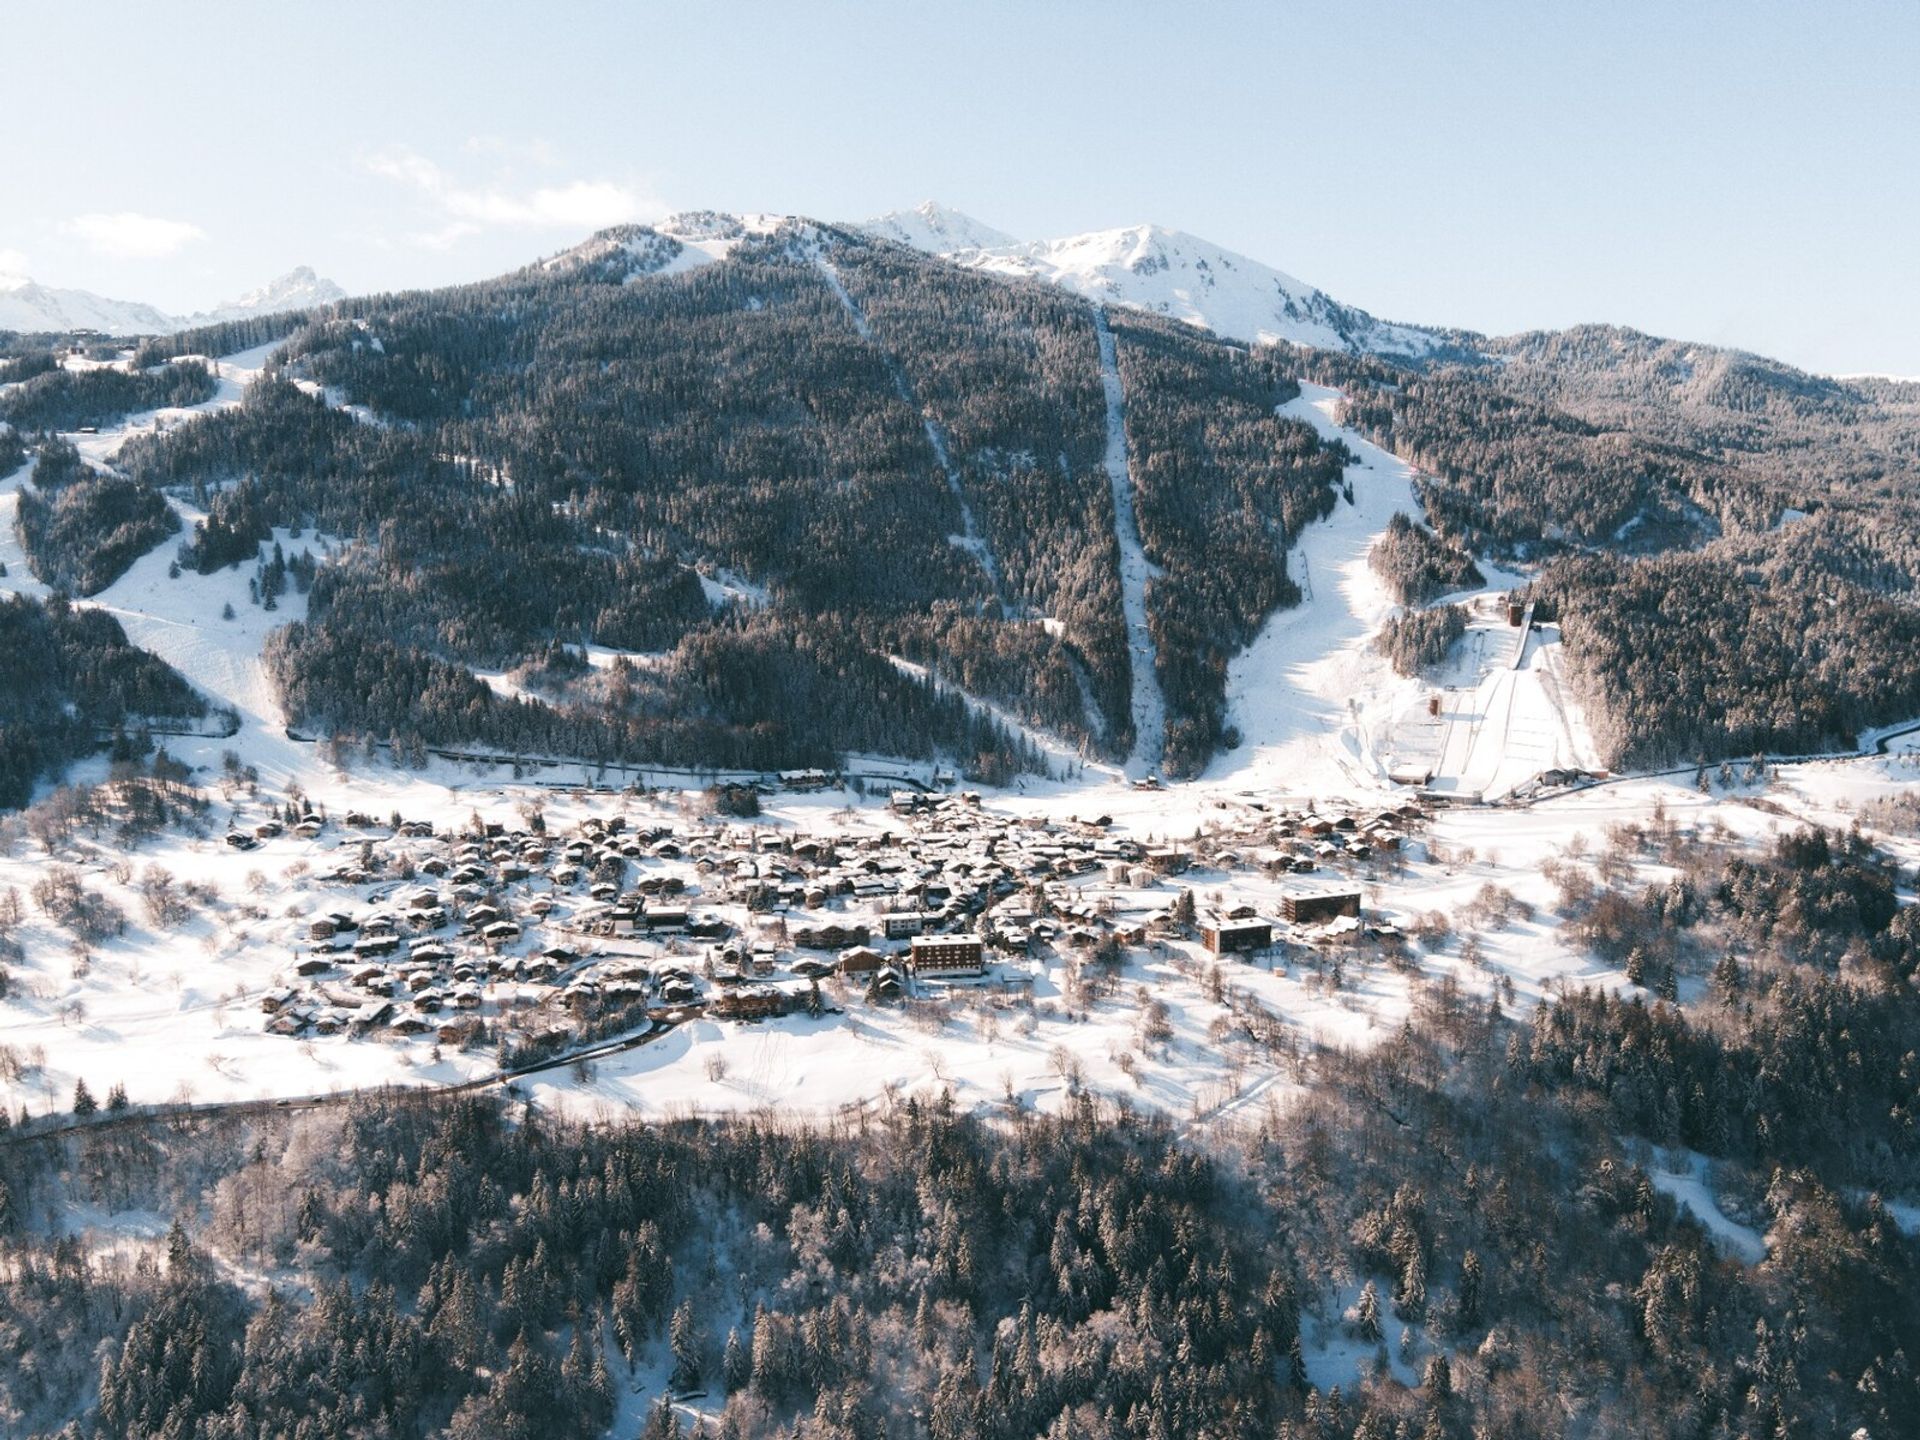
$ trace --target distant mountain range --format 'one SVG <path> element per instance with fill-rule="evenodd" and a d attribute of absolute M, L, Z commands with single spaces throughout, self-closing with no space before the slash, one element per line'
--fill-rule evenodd
<path fill-rule="evenodd" d="M 344 298 L 346 292 L 334 282 L 317 275 L 311 267 L 301 266 L 258 288 L 204 312 L 175 316 L 145 303 L 108 298 L 84 290 L 50 287 L 21 276 L 0 276 L 0 329 L 26 333 L 94 330 L 113 335 L 162 334 L 197 326 L 319 306 Z"/>

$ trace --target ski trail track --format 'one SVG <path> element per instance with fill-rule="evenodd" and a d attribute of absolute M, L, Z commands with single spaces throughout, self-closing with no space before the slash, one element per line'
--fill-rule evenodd
<path fill-rule="evenodd" d="M 814 263 L 863 340 L 873 344 L 889 374 L 899 399 L 920 417 L 923 429 L 960 513 L 963 534 L 948 537 L 952 543 L 973 555 L 991 585 L 1001 618 L 1007 617 L 1008 609 L 995 556 L 978 527 L 941 427 L 916 401 L 903 369 L 876 339 L 864 315 L 825 253 L 816 249 L 811 253 Z"/>
<path fill-rule="evenodd" d="M 1134 779 L 1157 771 L 1163 762 L 1166 728 L 1165 703 L 1157 675 L 1157 657 L 1147 620 L 1146 584 L 1162 572 L 1147 559 L 1139 536 L 1124 426 L 1124 394 L 1118 370 L 1116 346 L 1103 308 L 1096 305 L 1093 311 L 1106 407 L 1107 440 L 1105 462 L 1113 498 L 1115 534 L 1119 549 L 1124 619 L 1127 629 L 1132 688 L 1131 707 L 1136 742 L 1124 769 Z"/>

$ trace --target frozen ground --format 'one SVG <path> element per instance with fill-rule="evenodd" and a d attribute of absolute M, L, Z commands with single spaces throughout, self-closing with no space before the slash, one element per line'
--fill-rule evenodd
<path fill-rule="evenodd" d="M 522 806 L 541 802 L 556 829 L 597 813 L 684 823 L 695 802 L 679 792 L 643 799 L 550 785 L 594 781 L 586 765 L 546 772 L 547 788 L 515 783 L 509 769 L 437 759 L 419 773 L 291 740 L 259 659 L 266 633 L 302 612 L 291 592 L 273 614 L 248 603 L 246 569 L 168 578 L 169 543 L 92 600 L 242 722 L 232 738 L 174 737 L 168 745 L 216 795 L 206 835 L 172 832 L 123 856 L 108 839 L 83 839 L 68 861 L 129 916 L 127 933 L 80 952 L 29 906 L 15 993 L 0 1003 L 0 1101 L 41 1112 L 66 1105 L 81 1076 L 100 1094 L 118 1081 L 138 1100 L 285 1097 L 383 1083 L 436 1084 L 488 1072 L 492 1055 L 368 1037 L 291 1040 L 265 1034 L 257 996 L 286 973 L 296 934 L 332 893 L 315 878 L 352 839 L 333 827 L 321 846 L 284 836 L 242 855 L 220 843 L 230 815 L 251 823 L 295 785 L 333 812 L 400 813 L 455 830 L 475 813 L 514 827 Z M 1289 565 L 1309 594 L 1302 607 L 1276 615 L 1230 671 L 1230 706 L 1244 742 L 1193 783 L 1146 791 L 1089 767 L 1070 781 L 1032 780 L 984 796 L 986 810 L 1020 818 L 1110 817 L 1113 833 L 1146 841 L 1190 838 L 1208 827 L 1340 797 L 1357 806 L 1405 793 L 1387 772 L 1424 743 L 1437 759 L 1436 788 L 1501 793 L 1542 765 L 1588 755 L 1579 716 L 1559 681 L 1557 642 L 1550 627 L 1532 636 L 1519 670 L 1506 665 L 1516 632 L 1483 617 L 1447 672 L 1424 682 L 1396 677 L 1370 646 L 1393 603 L 1365 562 L 1368 549 L 1396 509 L 1417 513 L 1406 466 L 1345 433 L 1358 458 L 1347 477 L 1353 498 L 1301 537 Z M 901 1094 L 951 1088 L 964 1105 L 1055 1107 L 1075 1082 L 1205 1125 L 1253 1117 L 1291 1090 L 1285 1059 L 1223 1037 L 1197 948 L 1173 942 L 1131 951 L 1118 989 L 1089 1006 L 1069 1002 L 1067 972 L 1053 959 L 1015 970 L 1032 988 L 1032 1007 L 961 993 L 943 1017 L 868 1006 L 850 995 L 840 1014 L 751 1025 L 701 1020 L 580 1074 L 550 1072 L 533 1087 L 544 1102 L 569 1109 L 650 1114 L 778 1109 L 809 1115 L 847 1112 Z M 1771 789 L 1702 793 L 1669 779 L 1631 778 L 1524 805 L 1442 808 L 1403 865 L 1360 874 L 1370 915 L 1405 925 L 1432 911 L 1461 916 L 1488 886 L 1511 890 L 1534 914 L 1485 931 L 1478 965 L 1452 947 L 1415 948 L 1412 965 L 1357 964 L 1336 988 L 1313 965 L 1224 965 L 1226 982 L 1299 1042 L 1362 1045 L 1399 1025 L 1420 987 L 1451 975 L 1469 994 L 1507 993 L 1523 1007 L 1562 983 L 1625 984 L 1560 934 L 1542 861 L 1603 844 L 1607 827 L 1664 809 L 1677 823 L 1761 839 L 1804 818 L 1845 825 L 1861 805 L 1915 786 L 1914 735 L 1887 757 L 1787 766 Z M 899 828 L 872 798 L 843 791 L 772 797 L 764 824 L 837 836 Z M 170 928 L 148 922 L 135 887 L 153 865 L 207 888 L 193 920 Z M 1271 913 L 1282 887 L 1252 866 L 1185 877 L 1204 902 L 1216 893 Z M 27 841 L 0 855 L 0 888 L 29 893 L 50 862 Z M 1309 386 L 1289 411 L 1331 433 L 1337 394 Z M 266 360 L 259 351 L 221 361 L 223 405 Z M 23 556 L 3 547 L 5 590 L 38 593 Z M 168 419 L 164 411 L 86 441 L 104 464 L 130 429 Z M 1167 1005 L 1165 1039 L 1142 1040 L 1143 992 Z M 222 774 L 226 751 L 259 775 L 260 797 Z M 1420 734 L 1428 697 L 1439 694 L 1448 731 Z M 280 534 L 283 549 L 330 549 L 320 537 Z M 1675 1167 L 1669 1184 L 1691 1204 L 1697 1178 Z M 1920 843 L 1888 840 L 1904 867 L 1920 862 Z M 0 513 L 26 479 L 0 479 Z M 1114 896 L 1114 903 L 1164 904 L 1173 890 L 1151 898 Z"/>

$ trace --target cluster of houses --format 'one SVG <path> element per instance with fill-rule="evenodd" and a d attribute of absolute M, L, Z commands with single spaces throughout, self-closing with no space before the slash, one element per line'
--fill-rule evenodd
<path fill-rule="evenodd" d="M 1413 806 L 1361 814 L 1245 807 L 1182 843 L 1142 843 L 1101 820 L 1055 821 L 990 812 L 972 794 L 897 795 L 885 823 L 853 821 L 845 832 L 667 818 L 589 817 L 565 835 L 492 823 L 449 836 L 424 823 L 302 815 L 292 830 L 329 851 L 333 863 L 315 871 L 324 899 L 302 917 L 284 981 L 260 998 L 270 1031 L 289 1035 L 387 1032 L 455 1043 L 542 1041 L 703 1013 L 721 1019 L 758 1020 L 860 1000 L 878 1003 L 979 984 L 1015 989 L 1030 982 L 1036 960 L 1114 957 L 1129 947 L 1195 942 L 1217 956 L 1255 956 L 1281 945 L 1334 944 L 1389 937 L 1392 927 L 1366 923 L 1356 867 L 1400 846 L 1425 817 Z M 241 834 L 258 844 L 283 832 L 273 820 Z M 1259 889 L 1258 904 L 1235 889 Z"/>

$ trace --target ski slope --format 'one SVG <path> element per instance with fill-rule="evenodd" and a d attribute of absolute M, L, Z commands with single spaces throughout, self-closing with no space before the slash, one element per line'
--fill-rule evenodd
<path fill-rule="evenodd" d="M 1565 681 L 1557 627 L 1536 625 L 1515 665 L 1519 631 L 1505 626 L 1503 592 L 1523 578 L 1488 567 L 1488 589 L 1445 599 L 1473 606 L 1475 619 L 1445 667 L 1419 679 L 1399 676 L 1373 646 L 1381 628 L 1399 607 L 1390 589 L 1368 564 L 1369 552 L 1396 512 L 1421 516 L 1410 465 L 1335 422 L 1340 393 L 1303 382 L 1302 395 L 1279 412 L 1313 425 L 1325 437 L 1342 441 L 1357 456 L 1343 476 L 1347 493 L 1327 519 L 1307 527 L 1288 556 L 1288 572 L 1304 591 L 1301 605 L 1275 613 L 1228 670 L 1228 719 L 1243 735 L 1241 747 L 1215 760 L 1208 776 L 1259 786 L 1345 794 L 1391 787 L 1394 775 L 1431 774 L 1431 788 L 1467 798 L 1498 798 L 1548 769 L 1600 769 L 1597 745 Z M 1438 695 L 1439 715 L 1428 713 Z"/>
<path fill-rule="evenodd" d="M 1243 735 L 1241 747 L 1217 759 L 1208 774 L 1246 784 L 1273 786 L 1297 792 L 1304 787 L 1335 793 L 1384 783 L 1365 722 L 1416 684 L 1398 677 L 1372 647 L 1372 638 L 1395 608 L 1393 596 L 1368 564 L 1368 553 L 1395 513 L 1420 514 L 1409 465 L 1333 421 L 1341 395 L 1330 388 L 1302 383 L 1300 396 L 1278 412 L 1346 443 L 1358 458 L 1344 472 L 1347 491 L 1328 518 L 1307 527 L 1287 556 L 1288 573 L 1303 590 L 1301 605 L 1273 613 L 1250 646 L 1230 663 L 1227 688 L 1228 720 Z"/>
<path fill-rule="evenodd" d="M 1146 584 L 1163 572 L 1147 559 L 1139 534 L 1124 426 L 1124 393 L 1117 366 L 1116 346 L 1103 308 L 1093 307 L 1105 403 L 1107 439 L 1104 462 L 1111 487 L 1116 539 L 1119 548 L 1123 611 L 1127 631 L 1131 680 L 1131 711 L 1136 740 L 1125 767 L 1126 775 L 1136 779 L 1158 772 L 1164 755 L 1166 726 L 1165 702 L 1157 671 L 1157 655 L 1147 620 Z"/>

